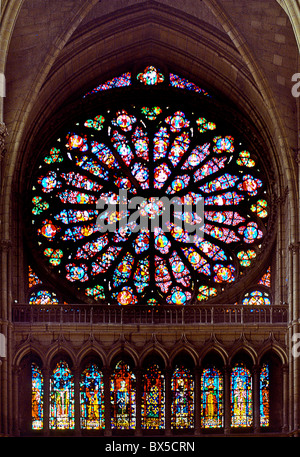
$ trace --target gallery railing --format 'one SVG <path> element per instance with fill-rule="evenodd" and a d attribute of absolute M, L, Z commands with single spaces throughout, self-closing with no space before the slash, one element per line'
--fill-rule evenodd
<path fill-rule="evenodd" d="M 144 305 L 129 307 L 124 307 L 112 305 L 89 305 L 85 304 L 67 305 L 41 305 L 13 304 L 12 319 L 15 324 L 74 324 L 79 324 L 128 325 L 200 325 L 211 324 L 216 325 L 225 324 L 273 324 L 286 325 L 288 321 L 288 305 L 261 306 L 223 305 L 216 304 L 212 305 L 165 306 L 151 307 Z"/>

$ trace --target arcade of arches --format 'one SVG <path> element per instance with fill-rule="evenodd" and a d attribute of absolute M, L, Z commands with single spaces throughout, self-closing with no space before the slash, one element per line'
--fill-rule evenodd
<path fill-rule="evenodd" d="M 1 4 L 0 75 L 7 85 L 0 88 L 1 269 L 0 274 L 0 436 L 298 436 L 300 431 L 299 326 L 299 100 L 295 78 L 299 67 L 300 8 L 294 0 L 200 0 L 196 1 L 72 0 L 3 0 Z"/>

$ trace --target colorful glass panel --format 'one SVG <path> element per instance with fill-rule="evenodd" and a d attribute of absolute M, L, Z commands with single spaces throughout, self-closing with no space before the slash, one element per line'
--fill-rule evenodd
<path fill-rule="evenodd" d="M 104 407 L 104 387 L 103 376 L 96 364 L 90 363 L 81 374 L 80 385 L 80 418 L 81 428 L 89 430 L 102 429 L 105 427 Z"/>
<path fill-rule="evenodd" d="M 165 424 L 165 378 L 158 364 L 153 364 L 148 367 L 143 375 L 142 386 L 141 415 L 141 424 L 143 429 L 163 429 Z"/>
<path fill-rule="evenodd" d="M 55 305 L 59 303 L 59 301 L 55 293 L 47 290 L 42 289 L 31 293 L 29 300 L 29 304 L 32 305 Z"/>
<path fill-rule="evenodd" d="M 43 417 L 44 395 L 44 381 L 42 373 L 40 367 L 35 363 L 31 363 L 31 377 L 32 399 L 31 403 L 32 419 L 32 430 L 39 430 L 43 429 Z"/>
<path fill-rule="evenodd" d="M 255 213 L 261 218 L 265 218 L 268 216 L 268 212 L 267 207 L 268 205 L 266 200 L 262 199 L 259 199 L 255 204 L 251 205 L 250 210 Z"/>
<path fill-rule="evenodd" d="M 118 77 L 116 77 L 96 87 L 91 91 L 85 94 L 84 98 L 88 96 L 89 95 L 115 88 L 119 88 L 129 86 L 131 85 L 131 73 L 127 72 Z"/>
<path fill-rule="evenodd" d="M 223 377 L 220 371 L 215 368 L 211 367 L 204 370 L 201 377 L 201 426 L 204 428 L 219 428 L 223 426 Z"/>
<path fill-rule="evenodd" d="M 154 66 L 147 66 L 144 71 L 144 72 L 138 74 L 137 77 L 138 80 L 145 85 L 156 85 L 163 82 L 164 78 L 163 74 L 158 71 Z"/>
<path fill-rule="evenodd" d="M 190 429 L 194 427 L 194 381 L 193 376 L 190 370 L 182 365 L 174 370 L 171 380 L 171 391 L 172 395 L 171 412 L 171 428 L 176 429 Z"/>
<path fill-rule="evenodd" d="M 268 427 L 270 424 L 270 401 L 269 380 L 270 382 L 269 375 L 269 367 L 268 363 L 264 363 L 261 369 L 260 374 L 260 427 Z"/>
<path fill-rule="evenodd" d="M 248 250 L 246 251 L 242 251 L 238 252 L 237 256 L 240 262 L 241 266 L 246 267 L 250 266 L 251 265 L 251 261 L 256 258 L 256 252 L 253 250 Z"/>
<path fill-rule="evenodd" d="M 136 378 L 131 370 L 129 365 L 122 361 L 117 363 L 112 375 L 110 388 L 111 396 L 111 427 L 114 429 L 126 429 L 124 430 L 134 429 L 136 425 Z"/>
<path fill-rule="evenodd" d="M 242 303 L 244 305 L 256 306 L 263 305 L 271 305 L 271 302 L 269 294 L 267 292 L 263 292 L 259 290 L 255 290 L 251 292 L 247 292 L 244 296 Z"/>
<path fill-rule="evenodd" d="M 231 375 L 231 427 L 247 427 L 252 426 L 252 380 L 250 372 L 243 364 L 239 364 L 233 368 Z"/>
<path fill-rule="evenodd" d="M 50 404 L 49 429 L 74 429 L 75 425 L 74 412 L 74 377 L 65 361 L 60 361 L 56 366 L 50 378 Z"/>
<path fill-rule="evenodd" d="M 173 73 L 170 73 L 170 84 L 171 86 L 176 88 L 183 89 L 196 92 L 209 97 L 211 96 L 203 89 L 198 86 L 194 83 Z"/>
<path fill-rule="evenodd" d="M 34 286 L 42 284 L 42 282 L 36 274 L 31 267 L 32 266 L 28 266 L 28 278 L 29 288 L 30 288 Z"/>
<path fill-rule="evenodd" d="M 217 295 L 247 273 L 247 268 L 259 257 L 268 221 L 268 195 L 264 182 L 261 164 L 254 153 L 256 167 L 252 167 L 252 152 L 246 150 L 242 143 L 228 133 L 220 135 L 207 110 L 200 106 L 192 113 L 183 109 L 177 104 L 154 106 L 143 103 L 142 91 L 149 95 L 158 91 L 164 76 L 154 67 L 150 66 L 133 78 L 141 94 L 141 101 L 111 110 L 98 109 L 63 131 L 58 139 L 40 160 L 32 182 L 31 206 L 32 216 L 32 238 L 48 269 L 66 283 L 73 283 L 78 291 L 97 302 L 102 299 L 124 305 L 148 303 L 151 298 L 159 303 L 186 304 L 199 296 L 201 301 Z M 171 87 L 189 90 L 205 95 L 205 91 L 189 81 L 171 73 L 170 78 Z M 128 79 L 116 78 L 98 87 L 98 91 L 127 86 Z M 198 214 L 199 202 L 205 203 L 204 214 Z M 203 295 L 200 287 L 208 287 Z M 176 254 L 181 261 L 171 259 Z"/>
<path fill-rule="evenodd" d="M 206 286 L 200 286 L 198 290 L 199 290 L 199 292 L 197 296 L 197 299 L 200 301 L 204 301 L 208 299 L 217 295 L 217 289 L 215 288 L 210 287 Z"/>
<path fill-rule="evenodd" d="M 269 288 L 271 287 L 271 267 L 268 267 L 267 271 L 263 276 L 258 283 L 260 285 L 262 285 Z"/>

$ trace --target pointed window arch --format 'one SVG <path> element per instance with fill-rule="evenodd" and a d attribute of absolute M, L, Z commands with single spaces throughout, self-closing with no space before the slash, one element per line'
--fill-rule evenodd
<path fill-rule="evenodd" d="M 213 367 L 209 367 L 203 371 L 201 378 L 201 426 L 204 428 L 219 428 L 223 426 L 223 377 L 220 371 Z"/>
<path fill-rule="evenodd" d="M 141 421 L 143 429 L 163 429 L 165 425 L 165 377 L 159 365 L 155 363 L 148 366 L 143 374 L 142 389 Z"/>
<path fill-rule="evenodd" d="M 42 373 L 40 367 L 35 363 L 31 363 L 31 373 L 32 399 L 31 403 L 32 419 L 32 430 L 39 430 L 43 429 L 43 417 L 44 395 L 44 381 Z"/>
<path fill-rule="evenodd" d="M 178 429 L 189 429 L 194 427 L 194 379 L 191 370 L 183 365 L 179 365 L 174 370 L 171 381 L 172 400 L 171 409 L 171 428 Z"/>
<path fill-rule="evenodd" d="M 111 427 L 114 429 L 123 429 L 127 430 L 131 429 L 135 429 L 136 425 L 136 378 L 129 365 L 122 360 L 120 360 L 116 365 L 111 377 L 111 383 L 110 387 L 111 395 Z"/>
<path fill-rule="evenodd" d="M 235 366 L 232 371 L 231 376 L 231 427 L 247 427 L 252 426 L 253 419 L 252 412 L 253 407 L 252 402 L 252 379 L 250 371 L 247 369 L 243 363 L 240 363 Z"/>
<path fill-rule="evenodd" d="M 74 429 L 75 424 L 74 415 L 74 377 L 66 361 L 60 360 L 54 369 L 50 379 L 50 414 L 49 429 Z"/>
<path fill-rule="evenodd" d="M 93 363 L 89 363 L 81 374 L 80 383 L 80 418 L 81 428 L 89 430 L 98 429 L 102 429 L 105 427 L 104 406 L 104 388 L 103 375 L 98 366 Z"/>

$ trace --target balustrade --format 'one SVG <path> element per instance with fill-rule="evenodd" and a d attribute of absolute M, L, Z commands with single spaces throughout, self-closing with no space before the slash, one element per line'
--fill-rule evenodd
<path fill-rule="evenodd" d="M 108 325 L 112 324 L 131 325 L 204 325 L 211 324 L 215 325 L 256 324 L 288 324 L 288 305 L 260 306 L 226 305 L 204 305 L 170 306 L 151 307 L 144 305 L 129 307 L 123 307 L 112 305 L 88 305 L 84 304 L 68 305 L 40 305 L 14 304 L 12 311 L 12 319 L 15 324 L 27 323 L 34 324 L 56 323 L 61 324 L 101 324 Z"/>

